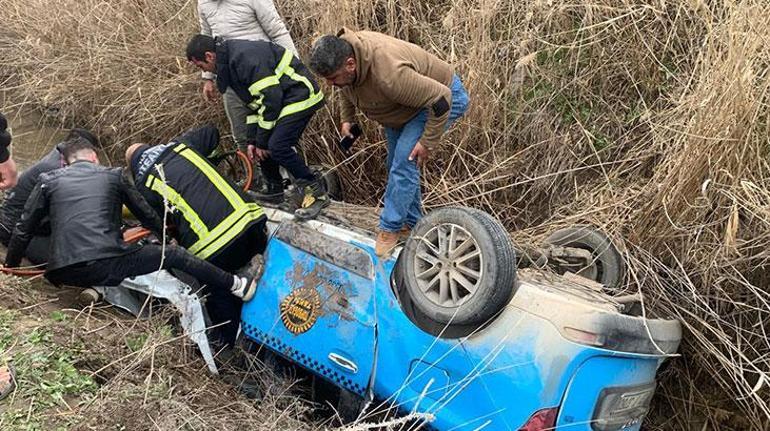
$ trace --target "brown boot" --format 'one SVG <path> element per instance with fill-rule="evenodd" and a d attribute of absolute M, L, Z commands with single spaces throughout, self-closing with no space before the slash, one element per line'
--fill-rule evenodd
<path fill-rule="evenodd" d="M 399 232 L 399 241 L 402 242 L 406 242 L 408 238 L 411 234 L 411 227 L 405 224 Z"/>
<path fill-rule="evenodd" d="M 399 240 L 400 236 L 400 232 L 379 231 L 377 235 L 375 246 L 375 254 L 379 257 L 385 257 L 389 255 L 393 250 L 396 246 Z"/>

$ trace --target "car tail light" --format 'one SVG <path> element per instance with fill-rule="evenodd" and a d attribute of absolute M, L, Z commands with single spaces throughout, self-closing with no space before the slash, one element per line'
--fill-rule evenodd
<path fill-rule="evenodd" d="M 599 334 L 570 327 L 564 327 L 562 332 L 565 337 L 566 338 L 574 342 L 581 344 L 595 346 L 599 347 L 604 346 L 606 340 L 605 337 Z"/>
<path fill-rule="evenodd" d="M 534 413 L 528 420 L 518 431 L 538 431 L 551 430 L 555 428 L 556 421 L 558 410 L 558 408 L 549 408 L 540 410 Z"/>

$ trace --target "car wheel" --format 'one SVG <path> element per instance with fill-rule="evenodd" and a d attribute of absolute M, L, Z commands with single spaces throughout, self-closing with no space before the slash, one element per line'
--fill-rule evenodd
<path fill-rule="evenodd" d="M 516 286 L 516 273 L 514 249 L 508 234 L 499 221 L 484 212 L 468 208 L 442 208 L 429 213 L 414 227 L 399 260 L 403 277 L 404 291 L 417 312 L 435 322 L 447 325 L 476 326 L 484 324 L 502 310 L 514 293 Z"/>
<path fill-rule="evenodd" d="M 552 233 L 545 241 L 545 246 L 557 246 L 577 248 L 589 251 L 593 257 L 592 262 L 575 272 L 576 274 L 603 284 L 606 288 L 615 289 L 621 288 L 625 277 L 625 263 L 620 252 L 607 235 L 592 226 L 581 225 L 558 230 Z M 560 274 L 568 271 L 559 270 Z"/>

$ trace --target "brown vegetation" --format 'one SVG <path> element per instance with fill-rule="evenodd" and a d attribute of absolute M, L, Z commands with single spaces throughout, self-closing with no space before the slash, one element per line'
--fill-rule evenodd
<path fill-rule="evenodd" d="M 452 130 L 424 174 L 426 206 L 463 204 L 485 208 L 504 221 L 518 241 L 535 241 L 559 225 L 592 222 L 626 243 L 630 290 L 645 292 L 649 310 L 681 318 L 687 330 L 682 353 L 666 373 L 650 426 L 665 429 L 766 429 L 770 421 L 770 341 L 766 334 L 769 310 L 767 265 L 770 215 L 767 76 L 770 59 L 770 5 L 764 0 L 727 1 L 709 0 L 548 0 L 526 1 L 473 0 L 363 0 L 347 1 L 285 0 L 277 2 L 303 53 L 315 37 L 344 25 L 381 31 L 418 43 L 454 63 L 473 97 L 470 111 Z M 200 100 L 198 73 L 186 65 L 182 54 L 187 37 L 198 30 L 193 2 L 132 0 L 126 2 L 9 0 L 0 8 L 3 88 L 12 90 L 17 100 L 57 114 L 63 122 L 96 128 L 112 151 L 137 141 L 159 142 L 198 122 L 211 119 L 224 126 L 221 109 Z M 334 146 L 337 105 L 331 102 L 320 114 L 304 141 L 310 159 L 338 167 L 350 200 L 375 205 L 384 183 L 382 135 L 374 123 L 365 124 L 367 136 L 355 156 L 345 160 Z"/>

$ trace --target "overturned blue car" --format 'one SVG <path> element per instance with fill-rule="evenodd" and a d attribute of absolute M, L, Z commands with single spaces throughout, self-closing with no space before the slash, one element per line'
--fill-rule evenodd
<path fill-rule="evenodd" d="M 588 259 L 578 273 L 562 275 L 536 268 L 520 269 L 510 238 L 499 222 L 484 212 L 467 208 L 447 208 L 434 211 L 421 220 L 404 246 L 382 261 L 374 255 L 374 241 L 369 234 L 321 219 L 297 224 L 288 213 L 268 208 L 272 234 L 266 254 L 266 267 L 255 296 L 242 310 L 242 330 L 249 339 L 301 367 L 326 384 L 339 389 L 339 409 L 351 419 L 365 420 L 386 411 L 409 416 L 437 430 L 639 430 L 656 388 L 656 373 L 663 362 L 676 353 L 682 333 L 678 321 L 642 317 L 639 296 L 612 297 L 603 290 L 604 285 L 579 276 L 583 274 L 600 281 L 618 268 L 595 256 L 603 251 L 581 249 L 579 241 L 556 243 L 550 253 L 568 266 L 572 255 Z"/>

